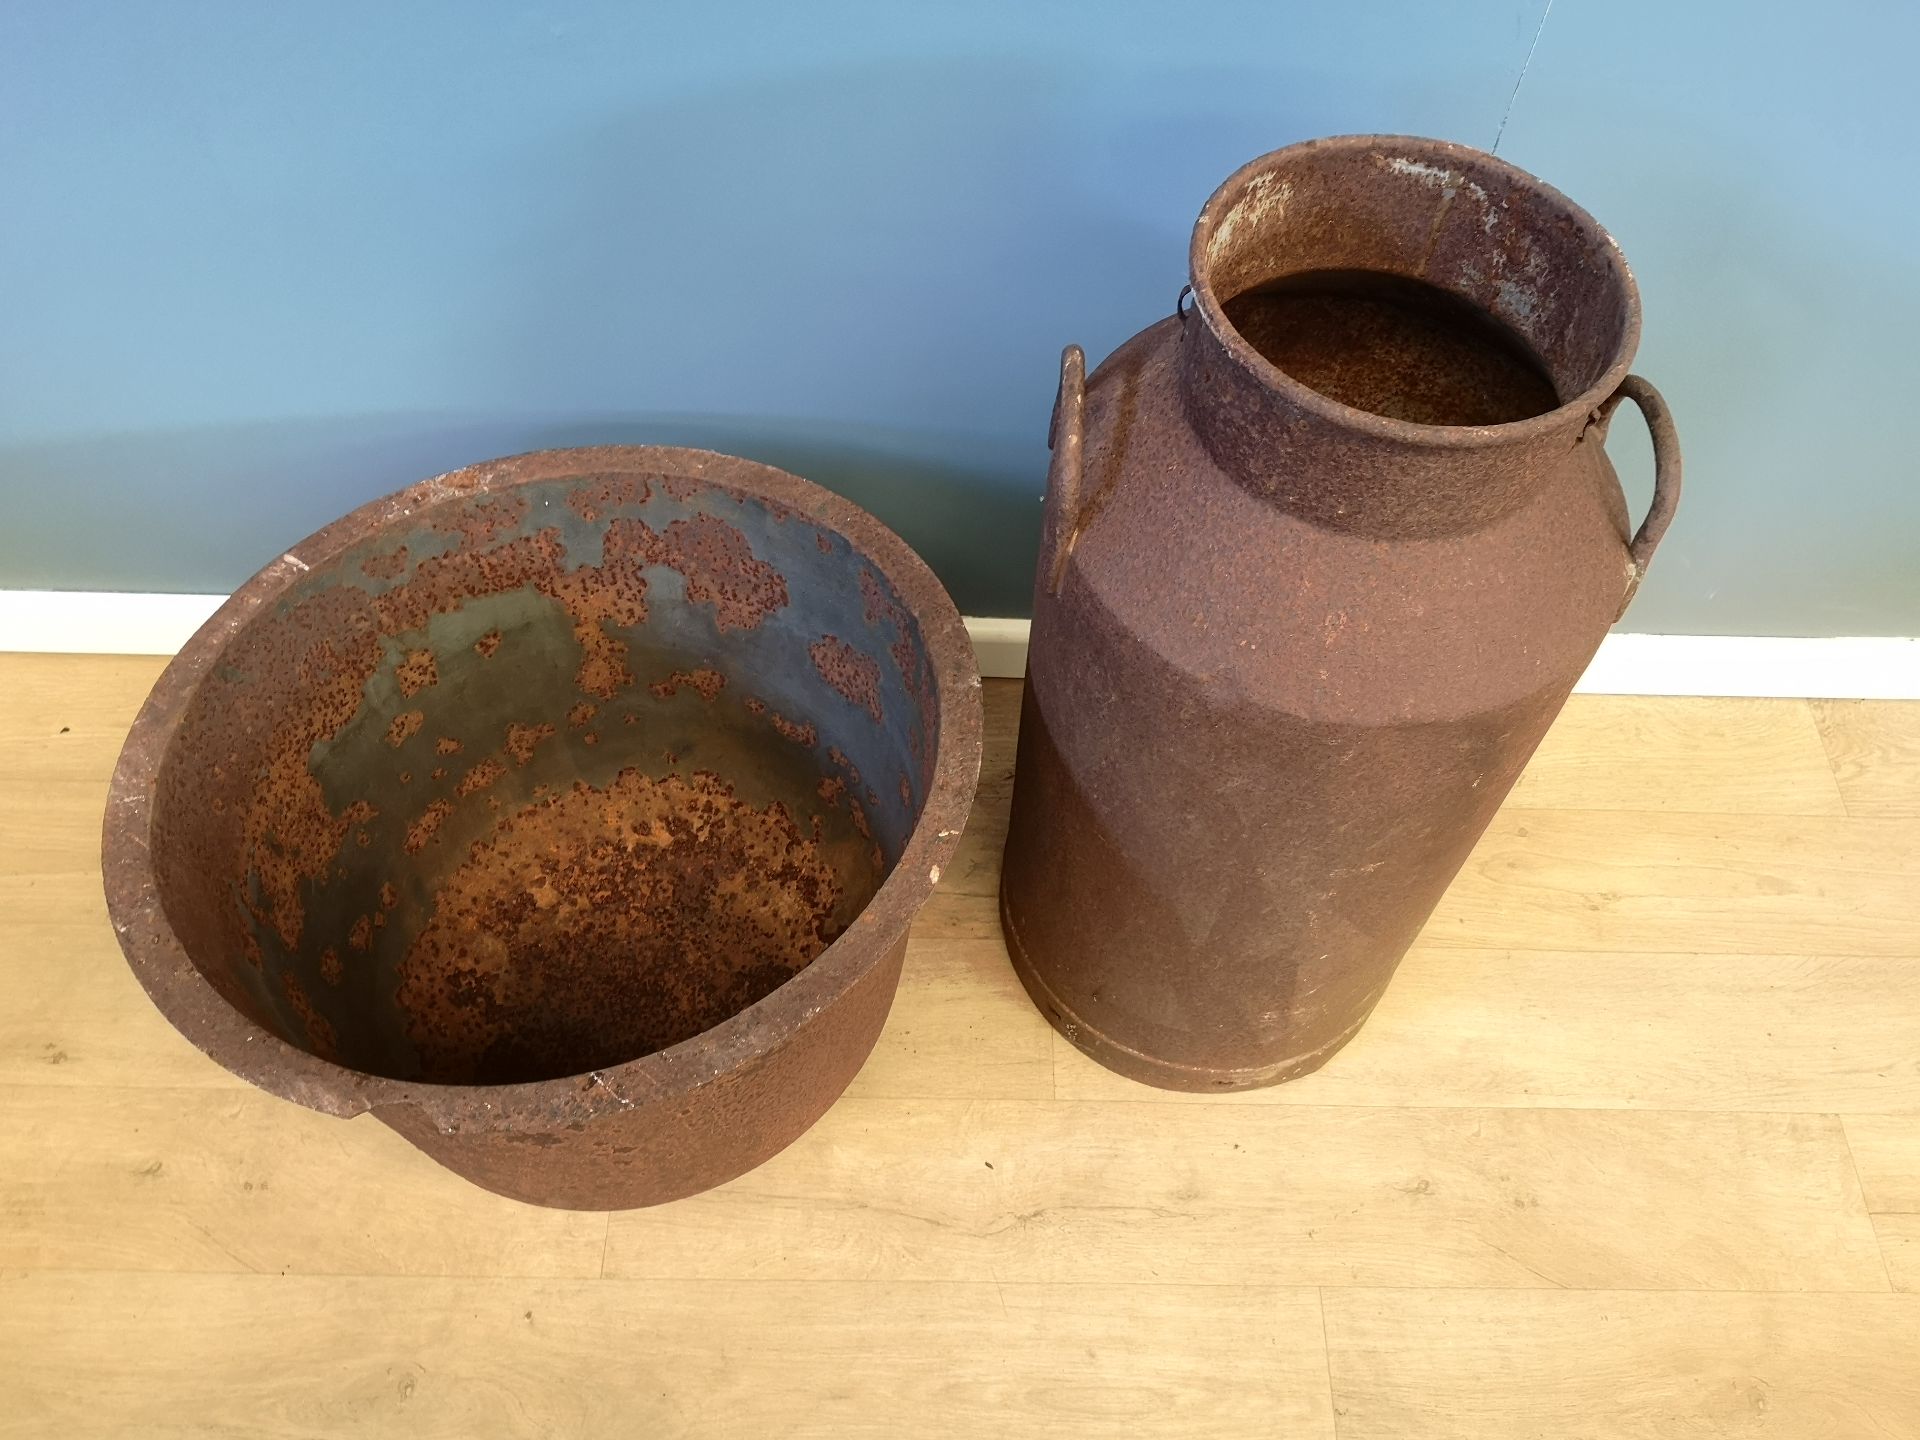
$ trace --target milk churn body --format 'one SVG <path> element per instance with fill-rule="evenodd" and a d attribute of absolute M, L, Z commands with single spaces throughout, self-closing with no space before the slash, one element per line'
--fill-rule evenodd
<path fill-rule="evenodd" d="M 1678 498 L 1679 452 L 1660 396 L 1628 371 L 1640 328 L 1637 293 L 1617 246 L 1582 210 L 1524 172 L 1463 146 L 1393 137 L 1349 137 L 1280 150 L 1238 171 L 1203 209 L 1192 240 L 1192 307 L 1137 334 L 1086 379 L 1077 349 L 1063 363 L 1001 907 L 1010 953 L 1028 992 L 1061 1032 L 1110 1069 L 1159 1086 L 1207 1091 L 1277 1083 L 1318 1067 L 1357 1031 L 1637 585 Z M 1483 427 L 1421 425 L 1349 408 L 1277 371 L 1236 332 L 1221 306 L 1238 293 L 1289 272 L 1350 269 L 1424 278 L 1498 316 L 1537 352 L 1564 403 L 1530 419 Z M 1635 399 L 1656 438 L 1657 495 L 1637 535 L 1601 442 L 1620 400 Z"/>

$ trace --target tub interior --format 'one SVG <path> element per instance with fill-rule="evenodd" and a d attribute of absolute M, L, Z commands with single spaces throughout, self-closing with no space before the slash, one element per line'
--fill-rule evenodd
<path fill-rule="evenodd" d="M 194 965 L 230 1003 L 295 1046 L 369 1074 L 437 1083 L 514 1083 L 590 1073 L 692 1038 L 762 999 L 803 969 L 854 922 L 899 858 L 927 797 L 939 720 L 929 660 L 916 624 L 883 573 L 840 533 L 769 499 L 685 476 L 627 471 L 562 477 L 492 493 L 437 494 L 311 569 L 231 636 L 194 691 L 160 766 L 151 841 L 162 906 Z"/>

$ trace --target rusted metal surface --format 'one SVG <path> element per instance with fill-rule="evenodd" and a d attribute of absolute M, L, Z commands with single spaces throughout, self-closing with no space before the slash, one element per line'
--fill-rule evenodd
<path fill-rule="evenodd" d="M 1064 357 L 1002 900 L 1003 925 L 1016 968 L 1039 1007 L 1080 1048 L 1120 1073 L 1170 1089 L 1232 1089 L 1276 1083 L 1317 1068 L 1357 1031 L 1644 572 L 1676 501 L 1681 470 L 1670 419 L 1652 388 L 1628 373 L 1641 322 L 1636 287 L 1613 240 L 1564 196 L 1490 155 L 1435 140 L 1349 136 L 1275 151 L 1229 178 L 1199 216 L 1190 254 L 1192 305 L 1129 340 L 1087 380 L 1077 347 Z M 1607 419 L 1623 397 L 1638 402 L 1655 434 L 1659 473 L 1652 512 L 1630 543 L 1625 501 L 1602 447 Z"/>
<path fill-rule="evenodd" d="M 961 622 L 937 580 L 898 538 L 848 501 L 769 467 L 701 451 L 621 447 L 531 454 L 444 476 L 363 508 L 299 545 L 244 586 L 169 666 L 134 726 L 116 770 L 103 832 L 108 905 L 132 967 L 168 1020 L 217 1061 L 269 1091 L 339 1116 L 371 1112 L 451 1168 L 500 1194 L 572 1208 L 625 1208 L 685 1196 L 743 1172 L 794 1139 L 830 1105 L 867 1056 L 890 1007 L 909 925 L 961 832 L 979 767 L 979 684 Z M 887 783 L 854 798 L 861 772 Z"/>

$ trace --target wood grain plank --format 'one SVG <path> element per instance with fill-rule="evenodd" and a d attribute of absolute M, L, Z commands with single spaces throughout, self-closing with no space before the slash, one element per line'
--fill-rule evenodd
<path fill-rule="evenodd" d="M 993 680 L 982 682 L 985 724 L 981 770 L 973 806 L 956 852 L 941 880 L 942 889 L 948 893 L 987 896 L 997 895 L 1001 853 L 1005 846 L 1013 780 L 1015 752 L 1022 687 L 1019 681 Z"/>
<path fill-rule="evenodd" d="M 1873 1220 L 1892 1284 L 1896 1290 L 1906 1293 L 1920 1294 L 1920 1213 L 1887 1213 L 1873 1215 Z"/>
<path fill-rule="evenodd" d="M 1859 1173 L 1868 1209 L 1878 1212 L 1920 1213 L 1920 1115 L 1909 1114 L 1900 1116 L 1849 1115 L 1845 1119 L 1845 1129 Z M 1909 1052 L 1908 1064 L 1920 1067 L 1920 1056 Z"/>
<path fill-rule="evenodd" d="M 1813 702 L 1812 710 L 1848 812 L 1859 817 L 1920 818 L 1920 702 L 1826 700 Z"/>
<path fill-rule="evenodd" d="M 106 781 L 141 704 L 170 657 L 138 656 L 88 656 L 0 653 L 0 777 L 29 774 L 42 781 Z"/>
<path fill-rule="evenodd" d="M 1508 803 L 1521 808 L 1674 811 L 1835 815 L 1847 814 L 1805 700 L 1572 696 L 1514 788 Z"/>
<path fill-rule="evenodd" d="M 107 794 L 107 779 L 42 780 L 29 775 L 22 777 L 0 776 L 0 878 L 11 882 L 46 877 L 96 877 L 100 874 L 101 828 Z"/>
<path fill-rule="evenodd" d="M 95 895 L 84 908 L 91 918 L 13 924 L 0 932 L 0 1084 L 227 1089 L 245 1085 L 181 1038 L 152 1005 L 127 966 Z M 1050 1028 L 1023 993 L 996 939 L 919 938 L 925 924 L 916 926 L 886 1029 L 849 1093 L 876 1096 L 1052 1097 L 1054 1066 Z M 993 923 L 988 910 L 978 922 Z"/>
<path fill-rule="evenodd" d="M 982 682 L 982 698 L 984 722 L 981 786 L 992 794 L 1011 785 L 1017 744 L 1019 716 L 1024 694 L 1023 682 L 1011 679 L 987 679 Z"/>
<path fill-rule="evenodd" d="M 1668 1440 L 1680 1436 L 1814 1440 L 1818 1437 L 1904 1437 L 1920 1434 L 1920 1296 L 1873 1296 L 1346 1290 L 1324 1292 L 1339 1440 Z"/>
<path fill-rule="evenodd" d="M 1920 828 L 1905 820 L 1838 817 L 1506 809 L 1497 815 L 1422 934 L 1426 944 L 1492 948 L 1595 951 L 1909 955 L 1920 926 Z"/>
<path fill-rule="evenodd" d="M 1838 1122 L 1832 1117 L 1742 1116 L 1584 1111 L 1430 1111 L 1005 1102 L 845 1102 L 785 1154 L 720 1190 L 667 1208 L 615 1215 L 608 1237 L 607 1274 L 639 1278 L 1081 1279 L 1226 1283 L 1830 1289 L 1886 1290 L 1887 1281 Z"/>
<path fill-rule="evenodd" d="M 537 1208 L 493 1196 L 455 1177 L 371 1117 L 342 1122 L 253 1090 L 90 1090 L 67 1086 L 0 1088 L 0 1268 L 47 1270 L 597 1276 L 605 1242 L 606 1216 Z"/>
<path fill-rule="evenodd" d="M 1006 805 L 987 797 L 979 797 L 953 857 L 943 874 L 941 884 L 951 893 L 997 897 L 1002 853 L 1007 840 L 1008 816 Z"/>
<path fill-rule="evenodd" d="M 100 910 L 89 919 L 0 924 L 0 1083 L 97 1087 L 231 1089 L 245 1085 L 182 1038 L 152 1005 L 127 965 L 104 914 L 104 905 L 95 894 L 86 908 Z"/>
<path fill-rule="evenodd" d="M 142 1440 L 360 1435 L 425 1440 L 507 1437 L 554 1440 L 640 1436 L 975 1437 L 995 1435 L 1286 1437 L 1290 1440 L 1332 1440 L 1319 1306 L 1313 1292 L 1178 1286 L 895 1285 L 847 1283 L 762 1284 L 188 1276 L 38 1275 L 0 1279 L 0 1354 L 13 1370 L 0 1436 L 137 1437 Z"/>
<path fill-rule="evenodd" d="M 196 1054 L 152 1009 L 120 958 L 99 893 L 97 828 L 112 758 L 162 660 L 0 656 L 0 1387 L 0 1435 L 412 1435 L 1169 1433 L 1331 1436 L 1319 1284 L 1341 1392 L 1340 1437 L 1920 1434 L 1912 1376 L 1920 1345 L 1920 1288 L 1920 826 L 1920 707 L 1577 697 L 1364 1032 L 1326 1071 L 1290 1086 L 1194 1104 L 1113 1078 L 1051 1035 L 1006 967 L 994 905 L 1021 686 L 989 681 L 981 791 L 957 858 L 918 921 L 888 1031 L 846 1099 L 786 1154 L 709 1196 L 609 1219 L 523 1208 L 466 1186 L 373 1121 L 337 1122 L 259 1094 Z"/>
<path fill-rule="evenodd" d="M 1416 945 L 1363 1030 L 1320 1071 L 1281 1086 L 1218 1097 L 1150 1089 L 1112 1074 L 1060 1038 L 1055 1046 L 1057 1092 L 1062 1098 L 1152 1100 L 1176 1103 L 1314 1104 L 1432 1106 L 1561 1106 L 1785 1112 L 1894 1112 L 1920 1115 L 1920 963 L 1910 958 L 1620 954 L 1537 951 L 1487 951 Z"/>
<path fill-rule="evenodd" d="M 943 881 L 913 921 L 911 934 L 917 940 L 955 939 L 996 940 L 1001 934 L 996 895 L 992 894 L 969 893 L 948 888 Z"/>
<path fill-rule="evenodd" d="M 899 990 L 878 1044 L 847 1093 L 865 1097 L 942 1097 L 1051 1098 L 1055 1090 L 1051 1027 L 1028 1000 L 997 942 L 991 940 L 921 939 L 917 933 L 910 941 Z"/>

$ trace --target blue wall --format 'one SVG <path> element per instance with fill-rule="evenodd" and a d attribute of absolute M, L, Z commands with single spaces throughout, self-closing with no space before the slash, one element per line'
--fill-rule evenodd
<path fill-rule="evenodd" d="M 1058 347 L 1077 339 L 1096 357 L 1173 306 L 1193 213 L 1224 174 L 1260 151 L 1320 132 L 1410 131 L 1491 144 L 1540 18 L 1541 0 L 1200 3 L 920 3 L 118 4 L 7 0 L 0 36 L 0 586 L 198 590 L 228 589 L 295 538 L 370 496 L 480 457 L 555 444 L 660 439 L 738 451 L 804 472 L 878 511 L 931 560 L 969 612 L 1025 614 Z M 1649 316 L 1641 367 L 1674 402 L 1688 453 L 1688 498 L 1634 612 L 1631 629 L 1731 633 L 1920 633 L 1920 500 L 1906 424 L 1920 311 L 1907 69 L 1920 45 L 1920 7 L 1557 0 L 1500 149 L 1573 194 L 1616 232 L 1642 278 Z M 1626 422 L 1613 445 L 1643 497 L 1646 445 Z"/>

